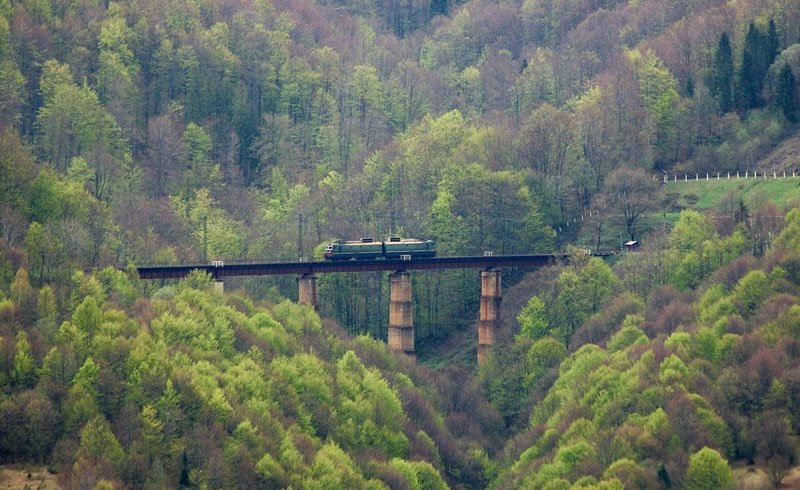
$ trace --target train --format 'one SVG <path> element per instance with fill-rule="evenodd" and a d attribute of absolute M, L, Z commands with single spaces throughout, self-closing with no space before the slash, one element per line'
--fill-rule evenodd
<path fill-rule="evenodd" d="M 436 246 L 434 241 L 408 238 L 391 237 L 383 241 L 366 238 L 355 241 L 336 240 L 328 244 L 323 252 L 324 260 L 365 260 L 388 259 L 410 259 L 436 257 Z"/>

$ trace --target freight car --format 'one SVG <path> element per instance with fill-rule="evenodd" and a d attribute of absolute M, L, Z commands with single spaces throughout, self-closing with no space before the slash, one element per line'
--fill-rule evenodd
<path fill-rule="evenodd" d="M 430 240 L 410 239 L 404 239 L 392 237 L 384 241 L 379 241 L 368 238 L 363 238 L 358 241 L 349 241 L 337 240 L 327 245 L 322 256 L 327 260 L 363 260 L 386 259 L 398 259 L 406 257 L 411 258 L 435 257 L 435 242 Z"/>

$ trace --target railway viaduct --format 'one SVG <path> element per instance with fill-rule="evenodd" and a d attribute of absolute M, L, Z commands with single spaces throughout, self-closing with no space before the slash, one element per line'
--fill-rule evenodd
<path fill-rule="evenodd" d="M 480 269 L 481 291 L 478 327 L 478 364 L 482 363 L 494 343 L 499 323 L 502 298 L 500 267 L 539 267 L 569 259 L 569 254 L 542 254 L 537 255 L 473 256 L 411 259 L 407 256 L 401 259 L 350 261 L 339 261 L 260 263 L 228 263 L 217 260 L 207 264 L 144 266 L 137 268 L 141 279 L 172 279 L 184 277 L 194 270 L 201 270 L 211 274 L 217 287 L 222 290 L 225 277 L 294 274 L 298 276 L 299 302 L 316 308 L 318 301 L 316 282 L 318 274 L 329 273 L 390 271 L 390 294 L 388 344 L 389 350 L 415 356 L 412 292 L 410 270 Z"/>

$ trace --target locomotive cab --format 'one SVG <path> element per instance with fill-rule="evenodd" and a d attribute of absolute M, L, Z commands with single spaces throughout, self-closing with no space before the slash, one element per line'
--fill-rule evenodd
<path fill-rule="evenodd" d="M 395 237 L 388 237 L 385 242 L 371 238 L 363 238 L 353 241 L 336 240 L 328 244 L 323 251 L 324 260 L 363 260 L 386 259 L 407 259 L 431 257 L 435 257 L 435 244 L 432 240 L 406 239 Z"/>

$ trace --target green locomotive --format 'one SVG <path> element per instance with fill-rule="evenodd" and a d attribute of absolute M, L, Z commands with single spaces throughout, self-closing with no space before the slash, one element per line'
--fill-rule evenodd
<path fill-rule="evenodd" d="M 328 244 L 323 253 L 325 260 L 360 260 L 416 258 L 434 257 L 436 253 L 435 248 L 435 242 L 431 240 L 407 239 L 392 237 L 384 241 L 377 241 L 370 238 L 363 238 L 358 241 L 350 241 L 338 240 Z"/>

